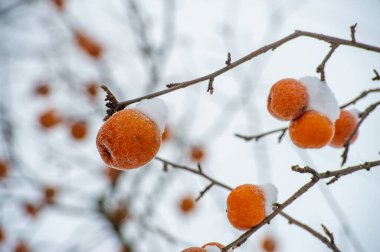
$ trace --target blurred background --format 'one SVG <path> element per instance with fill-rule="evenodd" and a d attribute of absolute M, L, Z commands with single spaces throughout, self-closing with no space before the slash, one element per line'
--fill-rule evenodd
<path fill-rule="evenodd" d="M 141 169 L 120 172 L 107 168 L 96 150 L 95 137 L 105 115 L 104 94 L 98 85 L 106 84 L 119 100 L 126 100 L 164 89 L 167 83 L 186 81 L 212 72 L 224 66 L 228 51 L 235 60 L 298 29 L 349 39 L 351 25 L 358 23 L 356 37 L 359 42 L 380 46 L 380 0 L 346 0 L 326 1 L 304 0 L 83 0 L 1 0 L 0 8 L 0 251 L 79 251 L 179 251 L 190 246 L 199 246 L 212 241 L 228 244 L 242 234 L 230 225 L 225 214 L 228 191 L 214 186 L 195 204 L 194 200 L 208 184 L 206 180 L 193 174 L 173 169 L 164 172 L 162 163 L 155 159 Z M 277 121 L 266 111 L 266 99 L 271 85 L 282 78 L 298 78 L 308 75 L 320 77 L 315 71 L 329 50 L 329 44 L 308 38 L 299 38 L 254 59 L 215 79 L 213 96 L 207 93 L 207 82 L 161 96 L 169 108 L 169 119 L 164 139 L 158 156 L 176 163 L 196 167 L 199 161 L 206 173 L 232 187 L 245 183 L 273 183 L 279 188 L 279 202 L 284 201 L 310 178 L 306 175 L 296 174 L 289 169 L 293 164 L 308 165 L 320 171 L 339 169 L 342 150 L 328 147 L 316 150 L 303 150 L 293 146 L 287 134 L 279 145 L 276 134 L 249 143 L 235 137 L 235 133 L 252 135 L 287 126 L 286 122 Z M 359 172 L 341 179 L 331 186 L 320 183 L 286 209 L 288 213 L 319 231 L 321 222 L 334 233 L 337 246 L 343 251 L 380 251 L 379 231 L 380 227 L 379 209 L 380 169 L 373 169 L 369 172 Z M 374 67 L 380 71 L 380 54 L 341 45 L 326 65 L 326 80 L 341 105 L 366 90 L 379 87 L 379 82 L 372 81 Z M 328 251 L 327 247 L 309 234 L 278 216 L 268 225 L 258 231 L 237 251 Z M 379 159 L 380 143 L 380 112 L 375 110 L 361 126 L 359 138 L 350 148 L 347 166 Z M 360 110 L 379 100 L 379 94 L 372 94 L 354 106 Z M 275 243 L 274 250 L 262 245 L 265 241 Z"/>

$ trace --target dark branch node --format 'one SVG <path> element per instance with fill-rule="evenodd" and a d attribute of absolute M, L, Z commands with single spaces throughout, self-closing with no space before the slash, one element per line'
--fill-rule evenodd
<path fill-rule="evenodd" d="M 380 80 L 380 76 L 377 70 L 375 69 L 373 69 L 373 71 L 375 74 L 375 75 L 372 79 L 372 81 L 379 81 Z"/>
<path fill-rule="evenodd" d="M 212 95 L 214 91 L 213 82 L 214 82 L 214 78 L 211 78 L 209 81 L 207 91 L 208 92 Z"/>
<path fill-rule="evenodd" d="M 326 185 L 330 185 L 336 182 L 340 177 L 338 176 L 334 176 L 333 178 L 326 183 Z"/>
<path fill-rule="evenodd" d="M 324 232 L 328 237 L 332 245 L 333 243 L 334 245 L 334 237 L 333 233 L 330 232 L 325 225 L 321 224 L 322 227 Z"/>
<path fill-rule="evenodd" d="M 164 172 L 168 172 L 168 165 L 165 161 L 163 164 L 163 170 Z"/>
<path fill-rule="evenodd" d="M 106 111 L 106 115 L 103 120 L 105 121 L 109 119 L 114 113 L 122 109 L 124 109 L 119 106 L 119 103 L 113 94 L 108 88 L 107 86 L 103 85 L 99 86 L 104 90 L 106 94 L 106 99 L 105 97 L 106 104 L 104 105 L 108 108 Z"/>
<path fill-rule="evenodd" d="M 179 85 L 179 83 L 171 83 L 166 85 L 167 88 L 171 88 L 175 87 Z"/>
<path fill-rule="evenodd" d="M 351 38 L 352 42 L 356 42 L 355 34 L 356 32 L 357 23 L 353 24 L 355 25 L 350 26 L 351 36 Z"/>
<path fill-rule="evenodd" d="M 285 135 L 287 131 L 287 129 L 284 129 L 281 133 L 278 138 L 278 143 L 282 143 L 281 142 Z"/>
<path fill-rule="evenodd" d="M 303 167 L 303 168 L 298 165 L 295 165 L 291 167 L 292 170 L 299 173 L 308 173 L 313 175 L 313 178 L 311 179 L 318 178 L 318 172 L 315 170 L 307 166 Z"/>
<path fill-rule="evenodd" d="M 197 163 L 197 167 L 200 173 L 203 173 L 202 167 L 200 163 Z"/>
<path fill-rule="evenodd" d="M 231 63 L 231 56 L 230 52 L 228 52 L 227 59 L 225 62 L 225 63 L 228 67 Z"/>

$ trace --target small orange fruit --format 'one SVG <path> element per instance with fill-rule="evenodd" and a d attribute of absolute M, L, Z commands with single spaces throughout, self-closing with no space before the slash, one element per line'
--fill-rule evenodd
<path fill-rule="evenodd" d="M 75 34 L 75 38 L 78 45 L 82 50 L 90 56 L 96 59 L 98 59 L 101 57 L 103 50 L 100 44 L 92 39 L 88 37 L 88 36 L 81 32 L 76 32 Z"/>
<path fill-rule="evenodd" d="M 357 125 L 358 121 L 357 117 L 353 112 L 346 110 L 342 110 L 341 109 L 339 118 L 335 121 L 335 133 L 333 138 L 329 144 L 332 147 L 339 148 L 343 147 L 343 146 L 350 136 L 354 131 Z M 351 144 L 357 139 L 358 135 L 358 131 L 357 131 L 351 140 L 350 143 Z"/>
<path fill-rule="evenodd" d="M 266 237 L 262 240 L 261 245 L 262 249 L 266 252 L 274 252 L 276 249 L 276 244 L 275 240 L 272 237 L 268 236 Z"/>
<path fill-rule="evenodd" d="M 31 217 L 33 217 L 33 218 L 37 216 L 39 209 L 39 207 L 35 204 L 31 203 L 27 202 L 29 203 L 25 203 L 23 207 L 24 207 L 24 209 L 25 213 Z"/>
<path fill-rule="evenodd" d="M 49 109 L 41 114 L 39 118 L 40 125 L 45 128 L 51 128 L 59 124 L 62 120 L 55 109 Z"/>
<path fill-rule="evenodd" d="M 240 230 L 247 230 L 257 225 L 263 221 L 267 215 L 269 215 L 272 211 L 272 206 L 277 200 L 277 188 L 272 184 L 269 183 L 262 185 L 244 184 L 237 187 L 231 191 L 227 199 L 227 216 L 230 223 L 236 228 Z"/>
<path fill-rule="evenodd" d="M 28 246 L 24 241 L 20 241 L 16 246 L 14 249 L 14 252 L 30 252 L 30 250 Z"/>
<path fill-rule="evenodd" d="M 35 87 L 34 91 L 36 95 L 42 96 L 46 96 L 50 94 L 50 86 L 46 83 L 42 82 L 40 83 Z"/>
<path fill-rule="evenodd" d="M 146 164 L 155 156 L 159 149 L 161 142 L 161 133 L 156 123 L 143 113 L 135 109 L 127 109 L 118 112 L 111 116 L 103 125 L 100 129 L 97 136 L 96 142 L 98 150 L 104 162 L 111 167 L 118 169 L 132 169 L 140 167 Z"/>
<path fill-rule="evenodd" d="M 230 223 L 236 228 L 240 230 L 247 230 L 257 225 L 265 219 L 265 201 L 264 194 L 261 189 L 257 186 L 249 184 L 245 184 L 237 187 L 231 191 L 227 199 L 227 216 Z"/>
<path fill-rule="evenodd" d="M 301 148 L 320 148 L 326 145 L 330 142 L 334 135 L 335 128 L 333 123 L 325 116 L 323 114 L 313 110 L 311 110 L 306 112 L 301 116 L 291 122 L 289 128 L 289 134 L 292 141 L 295 145 Z"/>
<path fill-rule="evenodd" d="M 62 11 L 64 7 L 64 1 L 66 0 L 52 0 L 52 2 L 59 11 Z"/>
<path fill-rule="evenodd" d="M 203 148 L 204 147 L 198 146 L 193 146 L 191 149 L 191 159 L 195 162 L 202 162 L 205 158 L 205 152 Z"/>
<path fill-rule="evenodd" d="M 110 212 L 109 217 L 111 221 L 114 226 L 120 226 L 126 219 L 130 218 L 129 210 L 127 204 L 125 203 L 120 203 L 117 207 Z"/>
<path fill-rule="evenodd" d="M 205 249 L 197 247 L 191 247 L 186 249 L 185 249 L 180 252 L 207 252 Z"/>
<path fill-rule="evenodd" d="M 182 198 L 179 205 L 180 209 L 183 213 L 187 213 L 191 212 L 194 208 L 195 206 L 195 202 L 193 198 L 188 196 Z"/>
<path fill-rule="evenodd" d="M 44 202 L 48 204 L 54 204 L 56 200 L 57 193 L 57 189 L 55 187 L 51 186 L 48 186 L 43 189 L 44 198 Z"/>
<path fill-rule="evenodd" d="M 4 242 L 6 238 L 5 231 L 4 230 L 0 225 L 0 244 Z"/>
<path fill-rule="evenodd" d="M 123 245 L 120 249 L 119 252 L 133 252 L 133 251 L 131 246 L 126 244 L 127 245 Z"/>
<path fill-rule="evenodd" d="M 78 140 L 82 140 L 86 137 L 87 133 L 87 125 L 85 121 L 76 121 L 78 122 L 74 122 L 71 126 L 71 135 L 74 139 Z"/>
<path fill-rule="evenodd" d="M 0 180 L 7 177 L 8 175 L 8 163 L 4 160 L 0 159 Z"/>
<path fill-rule="evenodd" d="M 309 99 L 307 90 L 303 84 L 297 80 L 293 79 L 282 79 L 274 84 L 271 89 L 267 101 L 267 108 L 270 113 L 276 118 L 280 120 L 291 120 L 296 118 L 300 116 L 307 108 Z"/>
<path fill-rule="evenodd" d="M 92 98 L 93 98 L 97 97 L 99 88 L 97 84 L 95 83 L 88 83 L 86 86 L 86 91 L 88 95 Z"/>

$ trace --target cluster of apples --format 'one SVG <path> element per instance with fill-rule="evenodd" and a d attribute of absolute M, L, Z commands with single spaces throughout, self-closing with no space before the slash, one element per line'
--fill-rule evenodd
<path fill-rule="evenodd" d="M 151 161 L 158 151 L 161 144 L 162 136 L 167 118 L 168 110 L 164 102 L 159 99 L 142 100 L 135 108 L 118 111 L 107 120 L 98 131 L 96 142 L 99 153 L 104 162 L 110 167 L 121 170 L 133 169 L 141 167 Z M 277 190 L 273 185 L 269 184 L 260 186 L 260 185 L 245 184 L 237 187 L 229 194 L 227 201 L 227 218 L 234 227 L 241 230 L 246 230 L 255 226 L 264 220 L 266 216 L 270 214 L 272 205 L 277 199 Z M 181 200 L 180 207 L 184 213 L 191 211 L 194 207 L 195 202 L 192 198 L 188 197 Z M 198 147 L 193 147 L 191 154 L 193 160 L 201 160 L 204 156 L 204 152 L 202 148 Z M 206 248 L 198 248 L 202 251 Z M 115 176 L 119 176 L 118 172 Z"/>
<path fill-rule="evenodd" d="M 267 108 L 270 114 L 279 120 L 290 121 L 289 128 L 289 132 L 290 138 L 295 145 L 301 148 L 321 148 L 329 144 L 332 147 L 339 148 L 343 146 L 355 129 L 358 122 L 358 113 L 354 110 L 340 110 L 338 104 L 334 95 L 326 83 L 321 81 L 315 77 L 304 77 L 299 80 L 293 79 L 283 79 L 275 83 L 271 88 L 267 101 Z M 350 142 L 354 142 L 357 137 L 357 132 Z"/>
<path fill-rule="evenodd" d="M 290 121 L 289 130 L 290 137 L 294 144 L 303 148 L 320 148 L 329 144 L 334 147 L 342 147 L 357 125 L 358 115 L 352 111 L 340 110 L 334 95 L 327 85 L 315 77 L 304 77 L 299 80 L 291 79 L 284 79 L 279 81 L 272 86 L 268 99 L 267 106 L 269 112 L 278 119 Z M 133 169 L 143 166 L 153 159 L 160 147 L 162 139 L 168 137 L 169 131 L 163 135 L 168 111 L 165 103 L 158 98 L 140 101 L 135 108 L 126 109 L 115 113 L 103 124 L 98 133 L 96 140 L 97 147 L 102 159 L 109 167 L 120 170 Z M 240 230 L 247 230 L 261 223 L 272 211 L 272 206 L 277 200 L 277 190 L 274 185 L 270 184 L 261 185 L 243 184 L 231 191 L 227 199 L 227 217 L 232 226 Z M 223 248 L 220 243 L 211 243 L 200 247 L 194 247 L 183 250 L 183 252 L 196 252 L 211 251 L 210 247 Z M 190 198 L 184 198 L 181 202 L 181 208 L 183 212 L 188 212 L 194 208 L 195 202 Z M 194 161 L 203 159 L 205 154 L 202 147 L 192 147 L 191 157 Z M 275 247 L 267 241 L 265 247 Z M 115 178 L 120 175 L 117 171 Z"/>

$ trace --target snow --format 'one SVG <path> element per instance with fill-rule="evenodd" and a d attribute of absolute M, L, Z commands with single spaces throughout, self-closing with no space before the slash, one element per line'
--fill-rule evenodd
<path fill-rule="evenodd" d="M 334 94 L 325 82 L 320 81 L 317 77 L 306 76 L 300 79 L 300 81 L 306 88 L 308 92 L 309 96 L 309 104 L 307 110 L 315 110 L 323 114 L 329 118 L 333 124 L 339 116 L 340 112 L 339 106 Z"/>
<path fill-rule="evenodd" d="M 163 133 L 165 128 L 165 125 L 167 121 L 168 117 L 168 110 L 167 106 L 164 101 L 158 98 L 155 98 L 151 99 L 146 99 L 141 101 L 136 105 L 135 109 L 139 111 L 144 114 L 156 123 L 161 133 Z"/>
<path fill-rule="evenodd" d="M 359 116 L 360 112 L 358 109 L 354 108 L 353 108 L 349 110 L 348 111 L 356 118 L 357 122 L 359 120 Z"/>
<path fill-rule="evenodd" d="M 278 189 L 272 184 L 271 183 L 267 183 L 263 185 L 259 185 L 260 188 L 263 192 L 265 200 L 265 213 L 267 217 L 273 211 L 272 209 L 272 205 L 277 202 Z"/>

